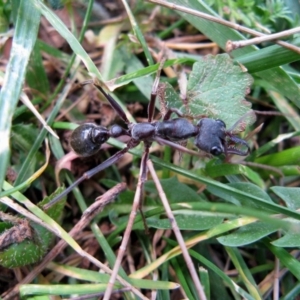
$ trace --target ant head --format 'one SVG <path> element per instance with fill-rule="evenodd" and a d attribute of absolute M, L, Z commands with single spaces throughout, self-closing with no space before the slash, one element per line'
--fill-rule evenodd
<path fill-rule="evenodd" d="M 224 148 L 225 138 L 225 131 L 226 127 L 225 123 L 221 120 L 217 119 L 217 120 L 209 118 L 202 118 L 197 124 L 198 129 L 199 127 L 199 132 L 195 139 L 195 144 L 199 149 L 211 154 L 215 156 L 218 156 L 225 152 Z"/>
<path fill-rule="evenodd" d="M 102 144 L 106 142 L 109 137 L 109 133 L 106 128 L 102 126 L 98 126 L 92 123 L 86 123 L 81 125 L 75 129 L 72 133 L 70 142 L 72 147 L 75 152 L 81 156 L 90 156 L 96 153 L 100 150 Z"/>

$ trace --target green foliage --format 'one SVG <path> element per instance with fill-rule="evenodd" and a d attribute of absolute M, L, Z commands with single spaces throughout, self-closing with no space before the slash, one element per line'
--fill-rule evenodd
<path fill-rule="evenodd" d="M 269 30 L 271 32 L 275 32 L 281 30 L 285 30 L 294 26 L 295 22 L 292 17 L 292 13 L 291 9 L 287 6 L 286 1 L 281 0 L 269 1 L 253 0 L 249 1 L 245 0 L 240 0 L 236 1 L 230 0 L 220 0 L 216 1 L 208 1 L 209 4 L 218 10 L 219 14 L 225 18 L 227 18 L 236 23 L 242 22 L 247 27 L 257 28 L 260 32 L 262 28 Z"/>
<path fill-rule="evenodd" d="M 0 20 L 1 32 L 7 33 L 10 27 L 14 28 L 13 38 L 10 50 L 9 62 L 1 75 L 0 114 L 1 150 L 0 181 L 11 171 L 14 185 L 23 188 L 18 195 L 30 197 L 32 202 L 39 203 L 44 194 L 52 195 L 56 185 L 55 162 L 68 152 L 66 128 L 70 130 L 87 115 L 95 122 L 119 123 L 104 103 L 99 104 L 99 96 L 92 85 L 79 88 L 73 84 L 72 80 L 81 82 L 91 78 L 102 81 L 125 111 L 130 121 L 139 122 L 146 119 L 146 107 L 149 100 L 153 82 L 159 63 L 153 63 L 164 42 L 177 50 L 164 52 L 168 56 L 161 77 L 166 93 L 160 96 L 167 108 L 178 108 L 196 122 L 200 115 L 223 119 L 228 128 L 242 134 L 251 147 L 251 154 L 244 158 L 236 156 L 200 157 L 182 153 L 179 159 L 172 151 L 155 144 L 151 156 L 176 220 L 196 265 L 202 266 L 200 277 L 211 299 L 267 299 L 274 286 L 268 279 L 274 271 L 284 271 L 284 276 L 276 276 L 281 299 L 294 299 L 300 284 L 300 266 L 292 251 L 299 248 L 300 194 L 299 183 L 300 131 L 299 54 L 269 42 L 236 50 L 229 54 L 212 55 L 216 48 L 202 50 L 188 48 L 194 38 L 200 38 L 200 33 L 217 45 L 220 53 L 228 40 L 242 40 L 250 37 L 230 28 L 192 15 L 165 8 L 157 9 L 151 4 L 139 0 L 133 8 L 125 6 L 129 19 L 119 21 L 115 24 L 93 23 L 94 27 L 88 28 L 92 19 L 99 21 L 98 10 L 93 10 L 93 1 L 80 1 L 80 11 L 68 1 L 48 1 L 49 7 L 40 0 L 0 1 Z M 149 180 L 145 186 L 145 202 L 143 208 L 150 234 L 146 236 L 141 215 L 137 216 L 127 257 L 141 257 L 133 262 L 136 269 L 125 267 L 119 273 L 136 287 L 144 289 L 162 288 L 157 293 L 157 299 L 183 296 L 170 291 L 180 283 L 189 299 L 196 299 L 195 288 L 174 237 L 169 231 L 171 227 L 153 182 Z M 138 147 L 130 150 L 133 157 L 128 168 L 115 165 L 105 170 L 94 179 L 73 190 L 78 206 L 72 195 L 68 198 L 70 205 L 62 219 L 63 227 L 71 229 L 81 217 L 81 212 L 94 202 L 96 192 L 111 187 L 117 182 L 124 179 L 128 182 L 128 190 L 103 209 L 91 224 L 91 233 L 83 229 L 78 243 L 94 250 L 94 258 L 111 265 L 115 264 L 115 254 L 128 222 L 140 167 L 139 163 L 143 148 Z M 299 26 L 299 2 L 288 5 L 283 1 L 233 0 L 225 1 L 171 0 L 171 4 L 186 6 L 197 11 L 209 13 L 261 31 L 265 28 L 273 32 Z M 108 276 L 84 268 L 95 268 L 85 263 L 76 268 L 64 263 L 59 266 L 49 263 L 48 268 L 67 276 L 68 286 L 39 281 L 42 276 L 36 275 L 36 285 L 29 284 L 22 287 L 22 296 L 87 294 L 107 289 Z M 8 268 L 38 263 L 52 247 L 53 233 L 29 220 L 32 236 L 6 246 L 0 251 L 0 264 Z M 25 105 L 18 102 L 21 91 L 28 95 L 37 109 L 60 135 L 60 140 L 49 136 L 53 156 L 43 174 L 37 172 L 45 162 L 45 141 L 48 134 Z M 41 213 L 31 202 L 22 202 L 3 183 L 0 210 L 7 213 L 8 208 L 3 200 L 7 195 L 23 203 L 26 207 L 67 241 L 78 253 L 82 253 L 62 229 L 46 222 Z M 62 38 L 62 46 L 58 48 L 55 43 L 37 38 L 41 15 L 49 21 L 49 32 L 55 29 Z M 109 149 L 100 152 L 96 157 L 72 164 L 76 176 L 104 160 L 115 152 Z M 64 201 L 46 212 L 54 220 L 60 220 Z M 65 4 L 65 15 L 70 17 L 69 29 L 54 10 Z M 16 225 L 3 220 L 0 225 L 2 235 Z M 61 171 L 60 180 L 71 183 L 75 178 Z M 122 142 L 110 139 L 109 144 L 117 148 L 125 147 Z M 27 220 L 21 208 L 15 208 L 18 219 Z M 186 73 L 187 81 L 177 85 L 177 77 Z M 300 39 L 292 37 L 289 42 L 299 47 Z M 80 105 L 69 111 L 70 104 L 78 99 Z M 226 265 L 230 265 L 232 277 L 223 269 Z M 157 120 L 164 107 L 157 105 Z M 74 254 L 69 247 L 63 254 L 67 256 Z M 77 23 L 83 24 L 81 32 L 77 32 Z M 189 140 L 186 147 L 193 148 L 193 141 Z M 134 295 L 126 293 L 125 298 L 134 299 Z M 102 14 L 110 12 L 104 4 Z M 83 15 L 85 19 L 79 22 L 75 18 Z M 182 44 L 178 36 L 189 41 Z M 253 110 L 258 111 L 256 124 Z M 155 274 L 157 281 L 149 280 Z M 52 274 L 48 278 L 61 278 Z M 97 283 L 81 284 L 93 280 Z M 39 204 L 41 208 L 49 199 Z M 0 278 L 0 292 L 3 285 Z M 59 114 L 59 122 L 54 121 Z"/>

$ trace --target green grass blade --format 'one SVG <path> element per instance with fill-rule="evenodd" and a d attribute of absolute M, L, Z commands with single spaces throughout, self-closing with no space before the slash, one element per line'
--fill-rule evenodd
<path fill-rule="evenodd" d="M 102 80 L 102 77 L 99 71 L 89 56 L 83 48 L 80 43 L 78 39 L 71 33 L 63 22 L 45 5 L 41 1 L 37 0 L 33 0 L 33 2 L 36 7 L 40 12 L 51 24 L 60 34 L 63 37 L 68 41 L 68 43 L 74 52 L 82 61 L 85 65 L 92 77 L 96 77 L 100 80 Z"/>
<path fill-rule="evenodd" d="M 39 148 L 46 136 L 47 132 L 43 127 L 40 133 L 37 137 L 35 142 L 28 154 L 28 155 L 19 172 L 18 177 L 15 183 L 17 185 L 21 183 L 28 174 L 28 167 L 30 166 L 32 159 L 36 154 Z M 64 91 L 59 95 L 58 100 L 52 110 L 49 116 L 47 121 L 48 125 L 51 125 L 63 103 L 66 96 L 70 87 L 70 83 L 64 87 Z M 77 60 L 74 66 L 75 54 L 73 54 L 69 61 L 63 78 L 58 85 L 54 93 L 53 100 L 61 90 L 65 81 L 66 77 L 68 76 L 70 71 L 72 67 L 76 70 L 79 64 Z M 83 24 L 83 26 L 79 36 L 79 41 L 82 40 L 87 27 L 88 20 L 90 19 L 91 9 L 93 5 L 93 1 L 89 1 L 89 3 Z M 77 71 L 74 71 L 70 76 L 71 81 Z M 66 26 L 62 23 L 63 30 L 67 30 Z M 46 12 L 50 10 L 45 6 Z M 75 39 L 73 35 L 68 31 L 71 36 Z M 50 11 L 52 18 L 54 14 Z M 97 67 L 91 68 L 93 69 Z"/>
<path fill-rule="evenodd" d="M 261 299 L 260 293 L 258 288 L 246 264 L 237 248 L 225 247 L 229 256 L 230 257 L 232 262 L 238 271 L 240 276 L 242 277 L 242 280 L 244 284 L 247 288 L 250 294 L 256 299 Z"/>
<path fill-rule="evenodd" d="M 40 13 L 34 6 L 31 1 L 22 0 L 20 3 L 17 18 L 16 26 L 11 51 L 10 58 L 5 75 L 4 82 L 0 94 L 0 110 L 1 114 L 0 123 L 1 140 L 0 153 L 0 188 L 1 190 L 6 171 L 6 166 L 7 168 L 10 152 L 9 145 L 12 117 L 19 98 L 26 73 L 26 69 L 29 61 L 30 56 L 35 44 L 39 27 L 40 19 Z"/>
<path fill-rule="evenodd" d="M 300 55 L 296 53 L 278 45 L 274 45 L 259 50 L 259 51 L 252 52 L 237 58 L 237 61 L 242 64 L 245 65 L 250 73 L 254 73 L 266 70 L 271 68 L 278 67 L 282 65 L 294 62 L 300 59 Z M 291 42 L 293 45 L 300 46 L 300 38 L 297 38 Z M 272 59 L 269 58 L 272 57 Z"/>

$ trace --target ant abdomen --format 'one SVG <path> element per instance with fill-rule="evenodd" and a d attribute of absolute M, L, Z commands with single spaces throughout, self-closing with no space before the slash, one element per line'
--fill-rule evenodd
<path fill-rule="evenodd" d="M 99 126 L 92 123 L 86 123 L 81 125 L 74 130 L 71 136 L 71 141 L 70 139 L 71 146 L 76 153 L 81 156 L 90 156 L 98 152 L 103 144 L 107 141 L 109 137 L 109 133 L 108 129 L 102 126 Z"/>

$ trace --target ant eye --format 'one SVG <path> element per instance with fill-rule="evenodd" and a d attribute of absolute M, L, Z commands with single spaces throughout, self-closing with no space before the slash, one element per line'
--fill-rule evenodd
<path fill-rule="evenodd" d="M 225 122 L 219 119 L 217 119 L 216 122 L 218 122 L 222 127 L 226 128 L 226 126 Z"/>
<path fill-rule="evenodd" d="M 222 148 L 217 146 L 215 146 L 211 148 L 210 153 L 215 156 L 219 156 L 220 155 L 224 152 Z"/>

